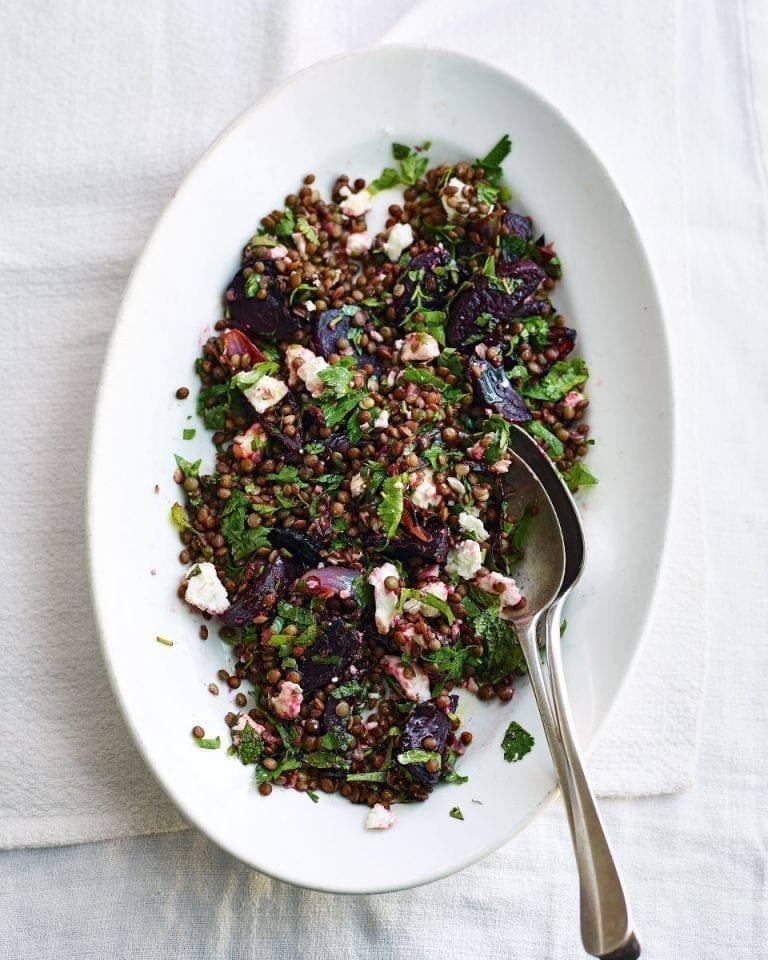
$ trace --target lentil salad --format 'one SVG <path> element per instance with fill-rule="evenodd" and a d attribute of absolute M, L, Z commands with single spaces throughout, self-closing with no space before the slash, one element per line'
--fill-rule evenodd
<path fill-rule="evenodd" d="M 521 424 L 547 450 L 571 488 L 596 482 L 582 462 L 588 450 L 586 364 L 573 354 L 576 337 L 550 299 L 563 271 L 552 244 L 534 234 L 531 218 L 512 211 L 500 167 L 511 146 L 506 136 L 481 160 L 429 167 L 428 146 L 393 145 L 394 162 L 372 183 L 340 176 L 324 201 L 310 173 L 282 209 L 268 214 L 243 252 L 240 268 L 224 294 L 225 311 L 196 365 L 201 382 L 196 406 L 217 450 L 212 474 L 178 455 L 175 477 L 185 500 L 171 511 L 184 545 L 178 558 L 187 568 L 178 593 L 208 620 L 216 619 L 237 663 L 233 670 L 219 670 L 218 682 L 235 691 L 236 710 L 227 714 L 232 753 L 253 769 L 260 794 L 267 796 L 276 784 L 301 791 L 335 793 L 372 808 L 368 826 L 391 827 L 393 803 L 426 800 L 437 784 L 464 782 L 455 765 L 473 739 L 457 718 L 458 691 L 508 702 L 525 667 L 514 626 L 514 612 L 526 603 L 511 574 L 523 555 L 531 513 L 513 516 L 504 500 L 510 423 Z M 382 231 L 374 233 L 366 222 L 377 192 L 400 188 Z M 218 747 L 197 725 L 192 732 L 200 746 Z"/>

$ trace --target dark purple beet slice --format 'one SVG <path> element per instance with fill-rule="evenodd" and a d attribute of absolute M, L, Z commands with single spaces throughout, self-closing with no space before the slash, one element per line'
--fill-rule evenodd
<path fill-rule="evenodd" d="M 426 310 L 442 309 L 450 292 L 456 285 L 458 277 L 458 269 L 453 259 L 444 249 L 436 247 L 411 259 L 403 269 L 398 281 L 404 286 L 403 294 L 394 300 L 394 306 L 399 318 L 403 319 L 414 307 L 413 299 L 417 286 L 421 292 L 421 306 Z"/>
<path fill-rule="evenodd" d="M 307 650 L 306 654 L 298 660 L 296 668 L 301 675 L 301 685 L 304 693 L 311 693 L 331 682 L 333 678 L 341 676 L 358 655 L 363 637 L 359 632 L 347 627 L 341 619 L 335 617 L 322 634 Z M 329 659 L 333 662 L 321 662 Z"/>
<path fill-rule="evenodd" d="M 481 404 L 513 423 L 526 421 L 532 418 L 521 397 L 513 387 L 504 369 L 486 360 L 473 360 L 469 365 L 470 376 L 476 397 Z"/>
<path fill-rule="evenodd" d="M 428 736 L 433 737 L 437 742 L 434 752 L 443 754 L 448 736 L 451 731 L 451 722 L 446 713 L 438 707 L 434 699 L 419 704 L 411 712 L 403 728 L 398 747 L 398 755 L 408 751 L 423 749 L 422 742 Z M 440 771 L 429 773 L 422 762 L 403 767 L 424 784 L 435 785 L 440 777 Z M 458 696 L 451 695 L 449 711 L 454 714 L 458 703 Z"/>
<path fill-rule="evenodd" d="M 332 434 L 331 436 L 320 441 L 323 445 L 324 449 L 324 456 L 335 452 L 346 453 L 352 444 L 347 436 L 340 434 Z"/>
<path fill-rule="evenodd" d="M 500 241 L 501 254 L 502 260 L 510 262 L 519 261 L 526 253 L 532 237 L 531 222 L 530 218 L 509 211 L 502 220 L 502 235 Z"/>
<path fill-rule="evenodd" d="M 281 340 L 293 334 L 299 327 L 299 320 L 292 315 L 277 287 L 274 267 L 271 261 L 265 260 L 265 274 L 270 278 L 266 298 L 247 297 L 245 287 L 245 278 L 241 269 L 235 276 L 225 294 L 225 300 L 228 307 L 232 326 L 243 331 L 249 336 L 256 336 L 268 340 Z M 253 266 L 253 262 L 249 262 L 246 266 Z"/>
<path fill-rule="evenodd" d="M 319 545 L 313 537 L 306 533 L 280 528 L 273 528 L 268 535 L 268 540 L 273 547 L 287 550 L 293 559 L 302 566 L 314 567 L 322 560 L 319 550 Z"/>
<path fill-rule="evenodd" d="M 339 339 L 348 339 L 352 318 L 339 309 L 330 309 L 313 315 L 312 324 L 312 330 L 314 345 L 318 353 L 326 359 L 331 355 L 339 352 L 336 344 Z"/>
<path fill-rule="evenodd" d="M 248 565 L 244 578 L 244 586 L 227 611 L 220 618 L 226 626 L 236 628 L 251 622 L 257 616 L 273 607 L 275 601 L 267 599 L 279 596 L 285 586 L 286 580 L 292 572 L 291 566 L 278 555 L 271 563 L 260 560 L 253 561 Z"/>
<path fill-rule="evenodd" d="M 323 734 L 330 732 L 334 732 L 341 733 L 346 731 L 346 719 L 338 717 L 334 711 L 339 702 L 335 697 L 329 696 L 326 700 L 324 710 L 319 722 L 320 724 L 320 732 Z"/>
<path fill-rule="evenodd" d="M 304 427 L 303 423 L 298 417 L 300 406 L 293 391 L 289 391 L 280 404 L 262 414 L 260 419 L 272 440 L 276 441 L 280 446 L 272 450 L 276 457 L 282 456 L 288 463 L 295 464 L 303 461 Z M 286 405 L 290 405 L 292 415 L 294 416 L 293 425 L 295 432 L 291 437 L 285 431 L 285 425 L 283 411 Z"/>
<path fill-rule="evenodd" d="M 447 333 L 447 343 L 467 353 L 477 342 L 494 343 L 499 337 L 498 325 L 520 315 L 519 311 L 528 311 L 526 300 L 537 290 L 545 275 L 540 266 L 529 259 L 510 263 L 499 263 L 497 269 L 499 278 L 515 282 L 510 293 L 497 281 L 485 276 L 477 278 L 465 287 L 451 303 Z"/>
<path fill-rule="evenodd" d="M 419 558 L 436 563 L 444 563 L 447 557 L 450 544 L 449 531 L 436 516 L 432 515 L 422 522 L 419 522 L 417 531 L 409 531 L 396 536 L 387 544 L 382 537 L 378 537 L 371 541 L 371 545 L 374 549 L 397 559 Z"/>

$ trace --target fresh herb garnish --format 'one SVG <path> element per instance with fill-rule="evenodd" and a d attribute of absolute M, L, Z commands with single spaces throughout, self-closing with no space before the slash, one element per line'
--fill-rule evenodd
<path fill-rule="evenodd" d="M 589 375 L 586 363 L 580 358 L 574 358 L 569 360 L 557 361 L 538 382 L 527 383 L 519 389 L 522 394 L 530 398 L 556 402 L 563 398 L 569 391 L 582 384 L 587 380 Z"/>
<path fill-rule="evenodd" d="M 399 475 L 388 477 L 383 481 L 381 489 L 381 496 L 378 508 L 378 515 L 383 525 L 387 543 L 391 540 L 395 533 L 400 522 L 404 506 L 403 496 L 408 477 L 407 472 Z"/>
<path fill-rule="evenodd" d="M 221 740 L 219 736 L 212 739 L 200 738 L 195 738 L 194 742 L 202 749 L 218 749 L 221 744 Z"/>
<path fill-rule="evenodd" d="M 402 765 L 410 765 L 418 763 L 424 763 L 435 760 L 440 766 L 442 763 L 442 759 L 440 754 L 434 751 L 429 751 L 422 749 L 414 749 L 405 751 L 397 756 L 397 761 Z"/>
<path fill-rule="evenodd" d="M 580 486 L 593 485 L 599 482 L 583 463 L 576 462 L 563 472 L 562 476 L 571 491 L 575 492 Z"/>
<path fill-rule="evenodd" d="M 236 562 L 251 554 L 261 547 L 269 544 L 267 537 L 268 530 L 262 527 L 252 528 L 247 526 L 246 521 L 250 508 L 250 499 L 237 488 L 232 488 L 230 497 L 225 503 L 221 513 L 220 531 L 232 551 L 233 557 Z"/>
<path fill-rule="evenodd" d="M 478 669 L 481 677 L 491 683 L 499 683 L 525 665 L 525 660 L 514 624 L 510 621 L 501 619 L 499 615 L 499 602 L 495 601 L 493 605 L 482 612 L 472 623 L 476 635 L 483 643 L 485 650 Z"/>
<path fill-rule="evenodd" d="M 454 622 L 455 616 L 447 602 L 425 590 L 421 590 L 409 588 L 401 588 L 397 608 L 400 613 L 408 600 L 416 600 L 426 607 L 430 607 L 438 611 L 446 620 L 449 626 Z"/>
<path fill-rule="evenodd" d="M 236 750 L 238 757 L 244 765 L 257 762 L 263 753 L 264 745 L 263 739 L 253 729 L 247 722 L 242 731 L 238 734 L 239 740 Z"/>
<path fill-rule="evenodd" d="M 543 441 L 544 444 L 551 456 L 556 460 L 564 454 L 564 445 L 558 438 L 539 421 L 535 420 L 531 420 L 526 423 L 527 428 L 532 435 Z"/>
<path fill-rule="evenodd" d="M 459 806 L 454 806 L 449 812 L 449 816 L 452 818 L 463 821 L 464 817 L 461 810 Z"/>
<path fill-rule="evenodd" d="M 202 461 L 199 459 L 191 463 L 176 453 L 175 460 L 179 469 L 181 469 L 186 478 L 197 478 Z"/>
<path fill-rule="evenodd" d="M 494 185 L 498 185 L 503 173 L 501 165 L 511 151 L 512 145 L 511 140 L 508 134 L 504 134 L 501 138 L 484 157 L 475 161 L 475 165 L 483 168 L 486 179 Z"/>
<path fill-rule="evenodd" d="M 278 237 L 286 238 L 291 236 L 295 230 L 296 226 L 295 216 L 292 209 L 288 208 L 284 212 L 282 217 L 275 226 L 274 231 Z"/>
<path fill-rule="evenodd" d="M 509 725 L 504 735 L 501 746 L 503 751 L 504 759 L 509 762 L 516 762 L 529 753 L 534 745 L 534 738 L 522 726 L 513 720 Z"/>

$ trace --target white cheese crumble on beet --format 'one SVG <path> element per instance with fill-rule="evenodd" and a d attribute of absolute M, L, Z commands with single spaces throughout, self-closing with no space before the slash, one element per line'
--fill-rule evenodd
<path fill-rule="evenodd" d="M 381 247 L 391 262 L 395 262 L 399 259 L 403 251 L 410 246 L 414 241 L 414 237 L 412 228 L 410 224 L 405 224 L 397 223 L 390 229 L 387 240 Z"/>
<path fill-rule="evenodd" d="M 286 350 L 286 360 L 289 372 L 289 382 L 290 386 L 296 386 L 299 380 L 303 381 L 311 396 L 318 397 L 323 392 L 325 385 L 319 377 L 320 373 L 330 367 L 326 360 L 307 348 L 296 345 L 291 345 Z"/>
<path fill-rule="evenodd" d="M 473 516 L 466 512 L 462 512 L 459 516 L 459 527 L 465 532 L 474 535 L 480 542 L 488 540 L 490 536 L 483 523 L 479 518 Z"/>
<path fill-rule="evenodd" d="M 387 409 L 381 411 L 381 412 L 374 422 L 373 425 L 375 429 L 386 429 L 389 425 L 389 419 L 390 415 Z"/>
<path fill-rule="evenodd" d="M 186 584 L 185 599 L 188 603 L 202 611 L 214 614 L 223 614 L 230 606 L 226 590 L 219 579 L 215 566 L 209 562 L 202 562 L 192 565 L 185 575 Z"/>
<path fill-rule="evenodd" d="M 236 458 L 241 460 L 247 459 L 257 464 L 262 458 L 262 452 L 267 443 L 267 433 L 259 423 L 255 423 L 242 434 L 236 435 L 233 439 L 233 452 Z"/>
<path fill-rule="evenodd" d="M 519 603 L 523 596 L 513 578 L 494 572 L 485 572 L 475 577 L 475 582 L 479 588 L 498 597 L 501 603 L 500 614 L 501 619 L 512 619 L 513 615 L 512 610 Z"/>
<path fill-rule="evenodd" d="M 429 700 L 431 696 L 429 678 L 422 668 L 414 663 L 405 665 L 398 656 L 391 655 L 383 657 L 381 665 L 384 671 L 395 679 L 408 699 L 415 702 L 423 702 Z M 412 672 L 412 676 L 407 675 L 406 671 Z"/>
<path fill-rule="evenodd" d="M 391 563 L 387 562 L 373 570 L 368 577 L 368 582 L 374 589 L 375 613 L 375 621 L 377 629 L 383 634 L 388 633 L 392 625 L 399 598 L 398 591 L 388 590 L 385 584 L 387 578 L 392 577 L 399 581 L 399 573 L 396 567 Z"/>
<path fill-rule="evenodd" d="M 377 803 L 371 809 L 365 821 L 365 828 L 373 830 L 385 830 L 389 829 L 396 824 L 396 817 L 385 807 L 381 804 Z"/>
<path fill-rule="evenodd" d="M 440 347 L 438 341 L 429 334 L 421 332 L 407 334 L 404 338 L 400 350 L 400 359 L 402 363 L 432 360 L 440 355 Z"/>
<path fill-rule="evenodd" d="M 483 557 L 480 545 L 474 540 L 461 540 L 454 549 L 449 551 L 446 563 L 446 570 L 451 575 L 456 575 L 466 580 L 473 579 L 482 566 Z"/>
<path fill-rule="evenodd" d="M 257 382 L 243 391 L 244 395 L 258 413 L 262 413 L 276 404 L 288 393 L 288 387 L 283 381 L 273 377 L 264 375 Z"/>
<path fill-rule="evenodd" d="M 353 497 L 359 497 L 364 491 L 366 487 L 365 481 L 360 474 L 356 474 L 350 481 L 350 492 Z"/>
<path fill-rule="evenodd" d="M 278 695 L 271 698 L 271 706 L 276 716 L 286 719 L 294 719 L 299 713 L 303 700 L 303 692 L 300 685 L 289 681 L 282 681 Z"/>

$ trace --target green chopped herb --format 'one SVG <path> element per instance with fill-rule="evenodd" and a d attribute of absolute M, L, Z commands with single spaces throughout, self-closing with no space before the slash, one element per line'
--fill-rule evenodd
<path fill-rule="evenodd" d="M 401 519 L 404 505 L 403 495 L 408 479 L 408 474 L 405 473 L 389 477 L 383 481 L 381 489 L 381 497 L 378 509 L 378 515 L 384 527 L 384 532 L 388 543 L 393 538 Z"/>
<path fill-rule="evenodd" d="M 454 806 L 449 812 L 449 816 L 452 818 L 463 821 L 464 817 L 461 810 L 459 806 Z"/>
<path fill-rule="evenodd" d="M 279 237 L 284 238 L 290 237 L 295 230 L 296 225 L 295 216 L 291 208 L 285 210 L 283 215 L 276 225 L 274 229 L 275 234 Z"/>
<path fill-rule="evenodd" d="M 306 794 L 313 803 L 319 803 L 319 797 L 317 793 L 311 790 L 306 790 Z"/>
<path fill-rule="evenodd" d="M 351 761 L 346 757 L 326 751 L 316 751 L 303 755 L 304 764 L 320 769 L 343 769 L 349 767 Z"/>
<path fill-rule="evenodd" d="M 500 683 L 508 676 L 523 668 L 525 664 L 525 660 L 514 624 L 510 621 L 501 619 L 499 613 L 500 601 L 495 601 L 493 605 L 485 610 L 474 620 L 472 625 L 476 635 L 483 643 L 485 650 L 478 669 L 481 677 L 489 683 Z"/>
<path fill-rule="evenodd" d="M 522 726 L 513 720 L 509 725 L 504 735 L 501 746 L 503 751 L 504 759 L 509 762 L 515 762 L 521 759 L 531 750 L 534 744 L 534 739 Z"/>
<path fill-rule="evenodd" d="M 356 679 L 352 679 L 338 686 L 332 690 L 332 696 L 336 699 L 342 699 L 359 696 L 366 696 L 371 683 L 368 681 L 360 681 Z"/>
<path fill-rule="evenodd" d="M 374 772 L 350 774 L 345 778 L 349 782 L 376 782 L 381 783 L 386 782 L 386 774 L 383 770 Z"/>
<path fill-rule="evenodd" d="M 454 621 L 455 617 L 447 602 L 425 590 L 420 590 L 409 588 L 401 588 L 398 604 L 398 611 L 402 611 L 407 601 L 411 600 L 415 600 L 426 606 L 436 610 L 444 617 L 450 626 Z"/>
<path fill-rule="evenodd" d="M 232 385 L 243 391 L 258 383 L 265 376 L 270 376 L 278 371 L 278 364 L 270 360 L 265 360 L 255 364 L 250 370 L 241 372 L 235 375 L 231 380 Z"/>
<path fill-rule="evenodd" d="M 556 459 L 562 456 L 564 452 L 564 446 L 562 442 L 538 420 L 529 420 L 526 425 L 530 433 L 537 438 L 542 440 L 545 446 L 552 457 Z"/>
<path fill-rule="evenodd" d="M 340 399 L 346 396 L 349 392 L 351 383 L 354 379 L 354 371 L 341 364 L 334 365 L 320 371 L 318 378 L 325 384 L 326 388 L 325 392 L 335 397 Z"/>
<path fill-rule="evenodd" d="M 425 763 L 432 760 L 437 761 L 441 766 L 442 762 L 441 755 L 437 752 L 420 749 L 412 749 L 399 754 L 396 760 L 402 765 L 410 765 L 418 763 Z"/>
<path fill-rule="evenodd" d="M 441 393 L 445 402 L 452 404 L 459 404 L 468 393 L 466 385 L 462 383 L 452 386 L 435 375 L 429 370 L 423 367 L 407 367 L 403 373 L 403 378 L 406 382 L 433 387 Z"/>
<path fill-rule="evenodd" d="M 213 749 L 219 749 L 221 745 L 221 740 L 219 736 L 211 739 L 202 738 L 193 740 L 200 748 L 212 750 Z"/>
<path fill-rule="evenodd" d="M 246 298 L 255 298 L 260 288 L 260 273 L 252 272 L 245 278 L 244 287 L 244 291 Z"/>
<path fill-rule="evenodd" d="M 380 176 L 371 182 L 368 187 L 369 192 L 374 193 L 385 189 L 389 189 L 398 186 L 401 182 L 400 174 L 395 168 L 384 168 Z"/>
<path fill-rule="evenodd" d="M 268 770 L 260 764 L 255 768 L 255 776 L 256 784 L 260 785 L 265 782 L 270 782 L 275 780 L 280 776 L 289 771 L 297 769 L 301 766 L 301 762 L 291 756 L 288 756 L 278 764 L 277 768 L 273 770 Z"/>
<path fill-rule="evenodd" d="M 452 771 L 444 775 L 442 779 L 442 782 L 455 785 L 460 785 L 469 781 L 469 776 L 461 776 L 453 770 Z"/>
<path fill-rule="evenodd" d="M 563 472 L 562 476 L 571 491 L 574 492 L 581 486 L 594 485 L 599 482 L 583 463 L 576 462 Z"/>
<path fill-rule="evenodd" d="M 278 240 L 273 236 L 266 234 L 258 234 L 250 238 L 250 245 L 253 247 L 273 247 L 278 245 Z"/>
<path fill-rule="evenodd" d="M 512 145 L 511 140 L 508 134 L 504 134 L 501 138 L 484 157 L 475 161 L 475 166 L 481 166 L 484 170 L 485 176 L 492 184 L 497 185 L 501 179 L 503 173 L 501 165 L 511 151 Z"/>
<path fill-rule="evenodd" d="M 173 641 L 168 639 L 161 636 L 156 636 L 156 640 L 159 644 L 170 647 L 174 645 Z"/>
<path fill-rule="evenodd" d="M 188 428 L 183 430 L 183 434 L 182 435 L 184 440 L 190 440 L 194 438 L 196 434 L 196 429 L 192 428 Z"/>
<path fill-rule="evenodd" d="M 444 646 L 433 653 L 424 653 L 423 658 L 433 663 L 438 671 L 443 675 L 443 679 L 447 680 L 458 681 L 462 679 L 464 667 L 470 658 L 468 647 L 456 645 Z"/>
<path fill-rule="evenodd" d="M 175 455 L 175 460 L 179 469 L 181 469 L 187 478 L 197 478 L 202 461 L 199 459 L 192 463 L 186 460 L 178 454 Z"/>
<path fill-rule="evenodd" d="M 262 527 L 252 528 L 247 526 L 246 521 L 251 506 L 249 498 L 237 488 L 232 488 L 230 497 L 225 503 L 220 515 L 221 519 L 220 531 L 232 551 L 234 559 L 238 561 L 253 553 L 261 547 L 269 544 L 267 537 L 268 530 Z"/>
<path fill-rule="evenodd" d="M 263 753 L 264 745 L 263 740 L 253 728 L 247 722 L 242 731 L 238 734 L 239 740 L 236 750 L 238 757 L 244 765 L 257 762 Z"/>
<path fill-rule="evenodd" d="M 299 232 L 305 236 L 310 243 L 316 244 L 320 241 L 316 231 L 305 218 L 301 217 L 295 222 Z"/>
<path fill-rule="evenodd" d="M 582 384 L 587 380 L 589 375 L 586 363 L 581 358 L 577 357 L 569 360 L 555 362 L 540 381 L 533 383 L 528 383 L 521 387 L 520 392 L 530 398 L 556 402 L 563 398 L 569 391 Z"/>

